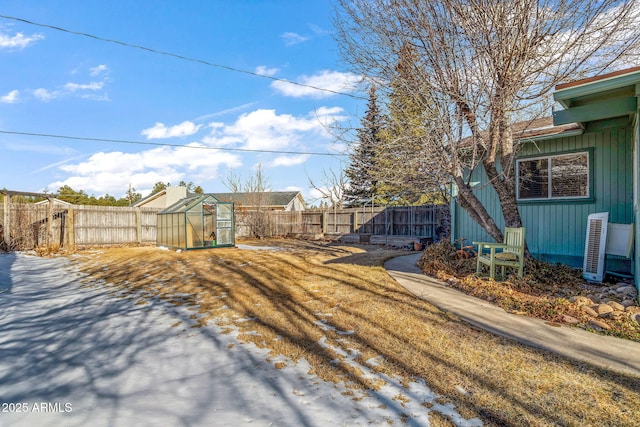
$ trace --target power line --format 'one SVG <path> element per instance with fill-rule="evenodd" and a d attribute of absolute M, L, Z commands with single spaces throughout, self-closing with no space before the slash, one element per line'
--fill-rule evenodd
<path fill-rule="evenodd" d="M 195 149 L 223 151 L 246 152 L 266 153 L 277 154 L 303 155 L 324 156 L 330 156 L 334 157 L 343 156 L 348 156 L 347 154 L 319 152 L 308 152 L 277 150 L 251 149 L 220 147 L 198 146 L 166 143 L 126 140 L 89 137 L 82 137 L 66 135 L 25 132 L 0 130 L 0 134 L 17 135 L 37 137 L 56 138 L 60 139 L 116 143 L 141 145 L 160 146 Z"/>
<path fill-rule="evenodd" d="M 250 71 L 211 62 L 197 58 L 193 58 L 170 52 L 155 49 L 143 46 L 98 36 L 83 32 L 75 31 L 52 25 L 40 23 L 21 18 L 5 15 L 0 15 L 0 18 L 17 21 L 27 24 L 55 30 L 71 34 L 90 38 L 104 42 L 115 44 L 156 54 L 163 55 L 179 59 L 202 64 L 234 72 L 246 74 L 279 82 L 287 83 L 293 85 L 353 98 L 356 99 L 366 100 L 367 98 L 348 93 L 301 83 L 291 81 Z"/>

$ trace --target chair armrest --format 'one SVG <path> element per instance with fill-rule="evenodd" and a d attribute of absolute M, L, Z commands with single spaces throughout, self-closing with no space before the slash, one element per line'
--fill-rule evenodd
<path fill-rule="evenodd" d="M 502 249 L 503 251 L 507 250 L 515 253 L 520 254 L 524 252 L 524 248 L 523 247 L 504 244 L 499 243 L 483 242 L 473 242 L 474 245 L 478 245 L 478 254 L 482 254 L 483 249 L 486 248 L 490 250 L 490 255 L 493 259 L 494 254 L 496 254 L 496 249 Z"/>
<path fill-rule="evenodd" d="M 501 248 L 503 249 L 509 247 L 508 245 L 499 243 L 489 242 L 472 242 L 473 245 L 478 245 L 479 249 L 483 248 L 487 248 L 491 249 L 492 248 L 497 249 Z"/>

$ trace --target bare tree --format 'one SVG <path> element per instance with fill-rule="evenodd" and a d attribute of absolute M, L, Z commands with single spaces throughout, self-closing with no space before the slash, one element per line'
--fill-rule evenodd
<path fill-rule="evenodd" d="M 331 208 L 340 208 L 344 207 L 345 197 L 349 185 L 344 166 L 337 172 L 331 168 L 328 172 L 324 169 L 320 186 L 308 176 L 310 187 L 314 189 L 320 193 L 322 199 L 327 200 L 329 203 Z"/>
<path fill-rule="evenodd" d="M 231 192 L 238 193 L 244 192 L 247 193 L 254 193 L 270 191 L 270 186 L 268 177 L 265 176 L 262 165 L 263 164 L 259 163 L 256 166 L 254 174 L 244 177 L 233 173 L 233 171 L 230 171 L 227 177 L 222 177 L 222 182 Z"/>
<path fill-rule="evenodd" d="M 227 177 L 222 179 L 223 184 L 233 193 L 242 194 L 242 202 L 236 202 L 237 207 L 236 222 L 248 228 L 253 237 L 262 238 L 270 235 L 271 229 L 271 221 L 266 207 L 267 203 L 268 192 L 271 191 L 268 178 L 264 175 L 262 164 L 258 164 L 253 175 L 246 177 L 242 177 L 231 172 Z"/>
<path fill-rule="evenodd" d="M 502 214 L 507 226 L 521 226 L 521 219 L 517 208 L 513 159 L 518 149 L 513 123 L 526 119 L 533 119 L 546 108 L 539 101 L 549 101 L 551 91 L 556 84 L 620 67 L 628 59 L 638 62 L 638 4 L 635 0 L 339 0 L 335 20 L 338 42 L 343 55 L 356 72 L 366 75 L 374 82 L 390 82 L 395 77 L 394 70 L 403 46 L 410 46 L 416 57 L 412 77 L 396 83 L 405 85 L 405 93 L 414 94 L 414 103 L 423 103 L 424 121 L 413 126 L 425 126 L 425 142 L 432 157 L 458 188 L 457 201 L 492 237 L 501 242 L 503 235 L 470 184 L 472 175 L 481 165 L 500 201 Z"/>

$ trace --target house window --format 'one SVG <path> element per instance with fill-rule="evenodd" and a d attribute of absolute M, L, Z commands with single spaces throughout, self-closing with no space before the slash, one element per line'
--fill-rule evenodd
<path fill-rule="evenodd" d="M 590 197 L 589 152 L 576 152 L 542 157 L 519 159 L 517 162 L 518 184 L 518 200 L 524 200 L 578 199 Z"/>

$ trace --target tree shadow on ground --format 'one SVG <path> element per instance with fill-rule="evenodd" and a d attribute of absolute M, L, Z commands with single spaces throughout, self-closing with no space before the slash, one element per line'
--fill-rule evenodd
<path fill-rule="evenodd" d="M 11 272 L 12 267 L 15 262 L 16 258 L 16 254 L 12 252 L 5 253 L 0 251 L 0 296 L 4 293 L 10 293 L 12 288 L 13 280 Z"/>
<path fill-rule="evenodd" d="M 563 413 L 557 413 L 557 402 L 570 395 L 566 389 L 577 385 L 570 381 L 572 377 L 594 379 L 605 388 L 624 395 L 625 390 L 638 393 L 639 379 L 614 374 L 582 364 L 573 363 L 543 352 L 528 350 L 505 339 L 497 338 L 464 324 L 411 295 L 399 286 L 380 280 L 387 273 L 378 269 L 350 270 L 349 265 L 369 266 L 371 252 L 355 253 L 344 246 L 332 245 L 315 254 L 306 243 L 300 251 L 244 252 L 235 249 L 177 254 L 171 253 L 156 258 L 155 252 L 102 261 L 85 270 L 93 279 L 110 280 L 119 289 L 134 288 L 147 294 L 145 300 L 154 301 L 161 293 L 180 310 L 183 321 L 193 325 L 220 324 L 220 329 L 199 328 L 213 341 L 222 341 L 221 333 L 241 332 L 241 339 L 272 351 L 269 357 L 276 361 L 279 353 L 295 360 L 298 356 L 308 358 L 313 373 L 325 378 L 332 377 L 376 398 L 391 413 L 403 417 L 408 411 L 402 400 L 382 393 L 358 370 L 358 366 L 380 373 L 394 373 L 410 381 L 424 380 L 434 392 L 427 397 L 405 387 L 399 392 L 424 405 L 431 405 L 436 411 L 442 397 L 461 408 L 467 417 L 479 416 L 490 425 L 521 425 L 527 422 L 549 425 L 584 421 L 582 408 L 563 407 Z M 544 386 L 556 396 L 548 399 L 529 399 L 523 389 L 540 387 L 535 376 L 518 372 L 517 366 L 505 365 L 499 358 L 510 354 L 522 354 L 528 364 L 542 363 L 545 368 L 563 373 L 569 381 L 553 376 L 554 384 Z M 470 394 L 459 396 L 453 383 L 463 384 L 472 390 Z M 385 366 L 381 372 L 366 360 L 374 355 Z M 293 399 L 291 391 L 281 387 L 275 393 L 283 399 Z M 294 418 L 302 425 L 313 425 L 301 411 Z M 275 376 L 269 380 L 273 383 L 287 372 L 268 370 Z M 614 424 L 621 414 L 614 414 L 602 424 Z M 467 363 L 467 358 L 478 358 L 483 362 L 476 366 Z M 258 356 L 252 356 L 254 363 L 265 362 Z M 517 420 L 508 415 L 514 413 L 523 414 Z M 625 407 L 634 407 L 635 402 L 627 402 Z"/>
<path fill-rule="evenodd" d="M 154 297 L 142 298 L 134 292 L 118 292 L 104 283 L 85 281 L 72 271 L 65 270 L 66 260 L 19 256 L 12 272 L 28 272 L 28 275 L 18 274 L 11 294 L 0 294 L 0 394 L 4 402 L 27 403 L 30 413 L 2 414 L 4 423 L 30 425 L 210 425 L 214 414 L 218 420 L 236 419 L 242 413 L 245 421 L 265 419 L 285 420 L 292 425 L 310 425 L 315 424 L 295 405 L 270 405 L 267 399 L 257 400 L 256 396 L 275 395 L 291 400 L 296 398 L 278 382 L 263 356 L 240 348 L 229 350 L 229 340 L 215 328 L 194 329 L 193 311 Z M 54 404 L 60 412 L 34 413 L 41 403 Z M 6 264 L 2 264 L 1 275 L 6 275 Z"/>

